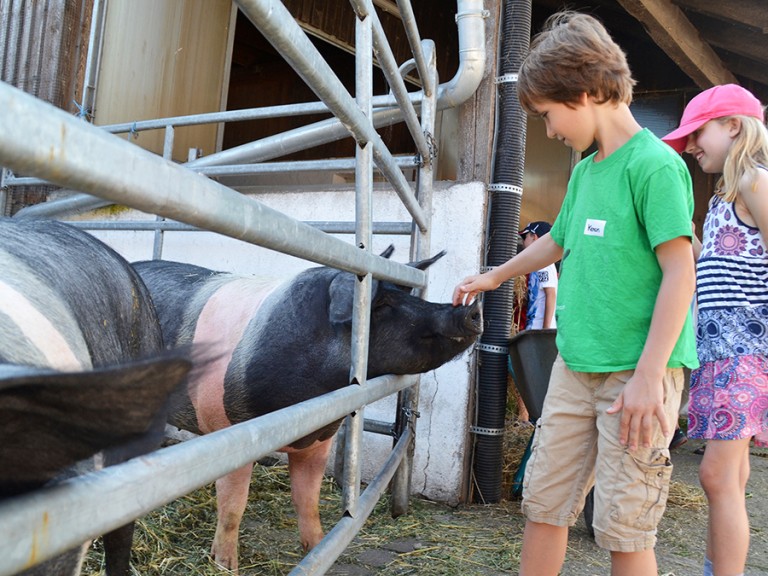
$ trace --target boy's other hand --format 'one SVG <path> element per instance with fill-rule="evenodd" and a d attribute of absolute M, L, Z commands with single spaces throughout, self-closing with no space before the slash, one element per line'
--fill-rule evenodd
<path fill-rule="evenodd" d="M 606 413 L 613 414 L 621 412 L 621 419 L 619 437 L 619 442 L 633 452 L 639 446 L 650 447 L 653 439 L 653 418 L 658 419 L 663 435 L 668 438 L 670 434 L 669 425 L 664 411 L 663 394 L 663 387 L 660 381 L 647 378 L 636 371 L 625 385 L 622 391 Z"/>

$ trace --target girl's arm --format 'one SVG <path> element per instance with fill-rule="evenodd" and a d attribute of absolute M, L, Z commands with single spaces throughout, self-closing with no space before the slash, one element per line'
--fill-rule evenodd
<path fill-rule="evenodd" d="M 695 262 L 698 261 L 702 248 L 702 244 L 696 234 L 696 228 L 695 223 L 692 223 L 692 244 L 694 259 Z"/>
<path fill-rule="evenodd" d="M 756 178 L 752 179 L 746 173 L 739 183 L 739 196 L 746 208 L 749 212 L 759 230 L 764 241 L 768 243 L 768 171 L 762 169 L 758 169 Z"/>

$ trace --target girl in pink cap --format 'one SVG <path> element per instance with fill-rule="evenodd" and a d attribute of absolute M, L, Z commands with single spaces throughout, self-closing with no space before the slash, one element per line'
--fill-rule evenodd
<path fill-rule="evenodd" d="M 768 131 L 764 123 L 764 109 L 757 98 L 740 86 L 729 84 L 711 88 L 693 98 L 684 111 L 680 127 L 662 139 L 678 151 L 691 154 L 705 173 L 721 174 L 709 207 L 698 252 L 697 275 L 698 325 L 697 344 L 700 366 L 691 376 L 688 437 L 707 439 L 707 446 L 698 475 L 709 502 L 709 518 L 704 575 L 731 576 L 743 574 L 749 545 L 749 526 L 746 508 L 745 492 L 750 470 L 749 447 L 752 436 L 759 443 L 768 434 L 768 244 Z"/>

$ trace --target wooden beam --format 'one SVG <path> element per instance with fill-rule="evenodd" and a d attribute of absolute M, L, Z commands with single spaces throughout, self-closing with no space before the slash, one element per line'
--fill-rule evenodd
<path fill-rule="evenodd" d="M 723 60 L 735 74 L 762 84 L 768 86 L 768 69 L 766 69 L 765 63 L 749 59 L 739 55 L 722 54 Z"/>
<path fill-rule="evenodd" d="M 738 83 L 734 75 L 727 69 L 714 51 L 706 42 L 702 41 L 696 29 L 677 6 L 673 5 L 671 0 L 617 0 L 625 10 L 640 21 L 656 44 L 701 88 L 708 88 L 717 84 Z"/>
<path fill-rule="evenodd" d="M 701 35 L 709 45 L 716 49 L 722 49 L 743 57 L 766 63 L 768 59 L 768 36 L 752 28 L 748 28 L 727 22 L 717 22 L 709 18 L 697 17 L 692 20 Z"/>
<path fill-rule="evenodd" d="M 398 6 L 395 1 L 389 0 L 373 0 L 373 4 L 378 7 L 382 10 L 402 20 L 402 17 Z"/>
<path fill-rule="evenodd" d="M 768 11 L 765 0 L 739 0 L 735 2 L 719 0 L 672 0 L 676 5 L 687 11 L 698 13 L 741 25 L 758 30 L 764 34 L 768 33 Z"/>

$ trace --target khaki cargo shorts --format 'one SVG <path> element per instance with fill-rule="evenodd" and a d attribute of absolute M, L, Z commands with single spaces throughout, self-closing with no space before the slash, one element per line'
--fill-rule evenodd
<path fill-rule="evenodd" d="M 635 552 L 653 548 L 656 541 L 656 529 L 666 505 L 672 468 L 668 446 L 670 440 L 662 435 L 659 423 L 655 419 L 655 432 L 651 447 L 630 452 L 619 444 L 620 414 L 605 414 L 633 373 L 629 371 L 610 373 L 585 373 L 570 371 L 558 354 L 553 367 L 541 417 L 537 423 L 532 452 L 525 471 L 522 510 L 529 521 L 559 526 L 573 526 L 577 520 L 590 488 L 595 484 L 593 525 L 596 544 L 610 551 Z M 682 368 L 668 369 L 664 380 L 665 411 L 672 430 L 677 420 L 684 380 Z"/>

